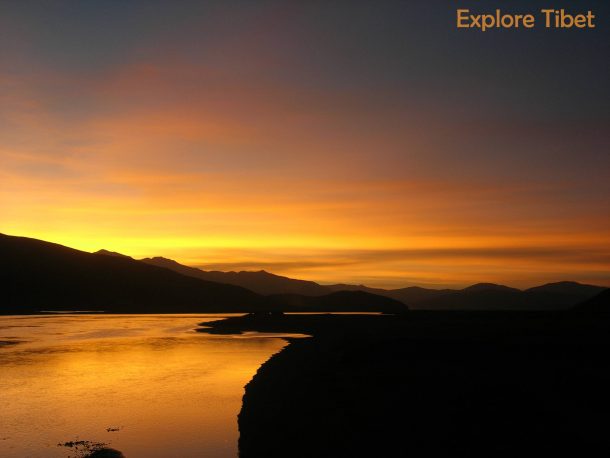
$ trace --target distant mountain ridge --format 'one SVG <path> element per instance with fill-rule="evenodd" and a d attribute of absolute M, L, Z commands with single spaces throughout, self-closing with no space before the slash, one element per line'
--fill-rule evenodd
<path fill-rule="evenodd" d="M 122 258 L 133 259 L 132 257 L 116 252 L 103 249 L 101 249 L 96 252 L 92 254 L 110 256 Z"/>
<path fill-rule="evenodd" d="M 56 244 L 30 238 L 0 234 L 0 314 L 36 313 L 42 310 L 69 311 L 79 310 L 102 311 L 113 313 L 179 313 L 293 311 L 360 311 L 379 312 L 408 310 L 403 304 L 385 297 L 369 295 L 362 302 L 360 294 L 350 293 L 346 296 L 334 296 L 330 294 L 300 300 L 301 304 L 295 308 L 239 286 L 205 280 L 181 274 L 171 269 L 151 265 L 114 252 L 102 250 L 96 254 L 84 252 Z"/>
<path fill-rule="evenodd" d="M 461 289 L 430 289 L 415 286 L 390 290 L 350 284 L 322 285 L 315 282 L 288 278 L 264 271 L 252 272 L 233 272 L 205 271 L 160 257 L 137 260 L 116 252 L 105 250 L 89 253 L 34 239 L 0 234 L 0 289 L 0 313 L 30 313 L 37 310 L 102 310 L 119 313 L 165 313 L 251 311 L 403 311 L 407 308 L 429 310 L 550 310 L 567 309 L 588 301 L 608 288 L 565 281 L 547 284 L 523 290 L 489 283 L 480 283 Z"/>
<path fill-rule="evenodd" d="M 182 274 L 205 280 L 235 285 L 243 287 L 262 295 L 283 294 L 301 294 L 309 296 L 319 296 L 331 293 L 333 291 L 312 281 L 298 280 L 269 273 L 263 270 L 254 272 L 250 271 L 231 272 L 211 271 L 205 271 L 180 264 L 173 260 L 161 257 L 144 258 L 141 261 L 147 264 L 170 269 Z"/>
<path fill-rule="evenodd" d="M 235 285 L 244 287 L 260 294 L 271 295 L 280 295 L 301 294 L 307 296 L 321 296 L 330 292 L 349 291 L 359 291 L 391 298 L 403 303 L 412 309 L 439 310 L 538 310 L 568 309 L 598 294 L 607 288 L 568 281 L 550 283 L 523 290 L 493 283 L 478 283 L 462 289 L 433 289 L 414 286 L 389 290 L 358 285 L 344 284 L 322 285 L 312 281 L 299 280 L 277 275 L 264 271 L 248 271 L 234 272 L 204 271 L 197 268 L 185 266 L 167 258 L 142 258 L 142 262 L 174 270 L 180 273 L 202 279 Z"/>
<path fill-rule="evenodd" d="M 207 282 L 180 275 L 170 270 L 148 265 L 124 256 L 87 253 L 60 245 L 29 238 L 0 235 L 0 286 L 2 291 L 0 311 L 20 313 L 41 310 L 101 310 L 120 313 L 163 312 L 171 310 L 178 313 L 245 309 L 255 311 L 264 306 L 264 299 L 251 291 L 237 286 Z"/>

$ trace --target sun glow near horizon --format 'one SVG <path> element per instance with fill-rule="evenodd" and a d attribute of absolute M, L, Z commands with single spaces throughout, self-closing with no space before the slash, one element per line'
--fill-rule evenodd
<path fill-rule="evenodd" d="M 299 238 L 280 246 L 277 239 L 258 240 L 258 244 L 238 239 L 203 239 L 195 237 L 167 238 L 133 237 L 95 237 L 70 236 L 64 232 L 55 234 L 37 233 L 15 233 L 45 240 L 89 252 L 105 249 L 140 259 L 147 257 L 162 256 L 203 270 L 250 271 L 265 270 L 276 274 L 328 284 L 339 283 L 365 284 L 372 287 L 397 288 L 416 285 L 431 287 L 462 287 L 478 282 L 494 282 L 524 288 L 544 283 L 569 279 L 593 284 L 608 285 L 604 273 L 607 254 L 598 251 L 598 247 L 589 240 L 559 250 L 547 240 L 520 247 L 505 244 L 514 240 L 504 239 L 505 247 L 496 239 L 494 245 L 486 245 L 478 238 L 476 247 L 468 243 L 469 239 L 447 241 L 445 246 L 438 246 L 438 239 L 422 239 L 415 249 L 376 244 L 372 240 L 362 249 L 363 243 L 354 246 L 343 240 L 343 244 L 331 241 L 326 245 L 313 239 L 309 247 L 302 245 L 303 239 Z M 600 275 L 587 273 L 578 275 L 574 273 L 598 265 Z"/>
<path fill-rule="evenodd" d="M 607 72 L 600 70 L 565 76 L 562 48 L 546 34 L 527 42 L 531 52 L 524 57 L 522 38 L 511 44 L 489 35 L 504 52 L 491 56 L 485 44 L 442 30 L 420 47 L 422 34 L 433 33 L 410 20 L 398 6 L 384 5 L 371 16 L 370 5 L 331 6 L 324 20 L 311 5 L 270 5 L 254 10 L 197 5 L 198 14 L 188 14 L 179 5 L 134 2 L 132 6 L 106 5 L 106 14 L 92 14 L 91 4 L 67 4 L 72 15 L 47 6 L 35 11 L 12 4 L 0 18 L 0 27 L 10 36 L 0 46 L 0 157 L 0 232 L 43 239 L 88 251 L 104 248 L 136 257 L 164 256 L 189 265 L 226 270 L 268 270 L 278 274 L 324 282 L 358 282 L 373 286 L 396 287 L 412 284 L 452 286 L 488 281 L 524 286 L 566 279 L 610 286 L 610 191 L 608 183 Z M 581 64 L 596 68 L 605 56 L 592 30 L 582 40 Z M 541 78 L 532 78 L 529 68 L 535 66 Z M 585 89 L 598 97 L 579 97 Z M 447 56 L 461 56 L 459 64 Z M 544 66 L 537 54 L 545 52 Z"/>

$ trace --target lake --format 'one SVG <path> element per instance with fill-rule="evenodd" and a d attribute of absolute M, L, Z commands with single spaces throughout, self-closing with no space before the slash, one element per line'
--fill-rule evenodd
<path fill-rule="evenodd" d="M 220 315 L 39 315 L 35 316 L 0 316 L 0 456 L 4 458 L 68 457 L 74 453 L 56 444 L 74 440 L 84 440 L 107 443 L 131 458 L 203 457 L 232 458 L 237 457 L 237 420 L 245 385 L 268 358 L 286 345 L 286 341 L 275 336 L 251 334 L 243 336 L 216 336 L 194 332 L 199 322 L 217 320 Z"/>

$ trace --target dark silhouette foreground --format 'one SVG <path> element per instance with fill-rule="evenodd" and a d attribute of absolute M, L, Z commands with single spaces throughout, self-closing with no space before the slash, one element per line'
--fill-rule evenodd
<path fill-rule="evenodd" d="M 314 338 L 292 340 L 289 346 L 265 363 L 247 386 L 239 421 L 241 458 L 276 457 L 392 457 L 603 456 L 610 451 L 607 414 L 610 408 L 608 351 L 610 346 L 610 320 L 572 313 L 411 312 L 406 316 L 288 316 L 274 315 L 237 318 L 213 324 L 212 332 L 250 330 L 310 333 Z"/>

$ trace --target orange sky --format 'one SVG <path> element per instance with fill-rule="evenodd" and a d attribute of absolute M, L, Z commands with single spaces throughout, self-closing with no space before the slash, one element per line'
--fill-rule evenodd
<path fill-rule="evenodd" d="M 133 54 L 92 69 L 79 67 L 85 55 L 77 54 L 64 62 L 48 63 L 34 57 L 38 38 L 14 31 L 22 48 L 4 49 L 1 69 L 11 69 L 0 74 L 0 200 L 0 232 L 45 239 L 88 251 L 104 248 L 137 257 L 164 256 L 207 269 L 260 270 L 323 282 L 354 282 L 391 288 L 410 285 L 462 286 L 482 280 L 523 287 L 567 279 L 610 286 L 610 219 L 606 159 L 600 159 L 607 137 L 606 118 L 579 120 L 552 117 L 544 111 L 534 120 L 512 113 L 500 113 L 482 86 L 467 105 L 431 87 L 422 91 L 418 81 L 398 95 L 391 83 L 349 82 L 317 63 L 322 76 L 286 75 L 298 59 L 275 49 L 274 33 L 292 36 L 285 30 L 266 32 L 265 19 L 248 19 L 261 36 L 250 42 L 217 29 L 211 50 L 182 52 L 185 37 L 164 37 L 157 45 L 133 46 Z"/>

